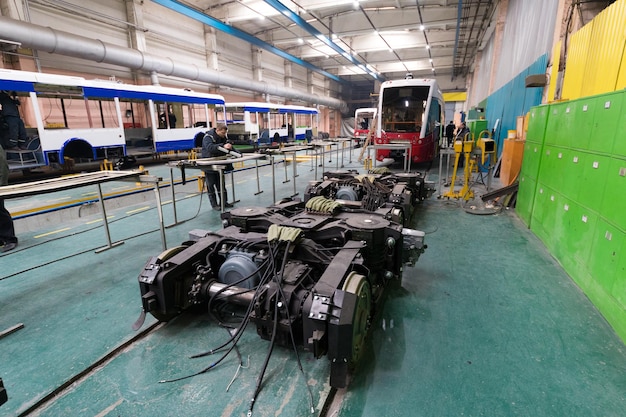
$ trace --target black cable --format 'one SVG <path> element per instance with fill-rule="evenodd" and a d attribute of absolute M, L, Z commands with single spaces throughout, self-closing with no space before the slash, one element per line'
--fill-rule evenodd
<path fill-rule="evenodd" d="M 198 358 L 210 355 L 219 351 L 226 347 L 228 344 L 232 343 L 236 344 L 248 323 L 255 301 L 259 294 L 259 291 L 266 282 L 266 278 L 263 277 L 253 297 L 252 301 L 247 308 L 244 318 L 235 335 L 221 345 L 216 348 L 212 349 L 208 351 L 193 355 L 189 358 Z M 208 301 L 210 302 L 215 295 Z M 232 348 L 228 350 L 230 351 Z"/>
<path fill-rule="evenodd" d="M 259 284 L 256 289 L 252 301 L 249 305 L 243 318 L 242 323 L 246 321 L 245 326 L 240 326 L 237 331 L 236 336 L 231 337 L 229 340 L 218 347 L 209 351 L 191 356 L 191 358 L 197 358 L 209 355 L 217 352 L 223 349 L 231 342 L 236 344 L 240 337 L 241 333 L 249 320 L 255 301 L 259 295 L 260 291 L 271 277 L 268 271 L 273 271 L 274 254 L 270 245 L 269 250 L 270 255 L 266 261 L 271 263 L 271 267 L 265 268 L 265 272 L 262 277 Z M 210 304 L 217 295 L 241 281 L 246 280 L 245 276 L 244 278 L 221 289 L 209 299 L 209 310 L 210 308 Z"/>
<path fill-rule="evenodd" d="M 278 310 L 279 298 L 278 294 L 275 294 L 274 301 L 274 320 L 272 334 L 269 349 L 267 353 L 260 373 L 257 379 L 257 382 L 253 396 L 251 400 L 248 412 L 246 417 L 251 417 L 253 408 L 261 389 L 261 385 L 275 345 L 276 337 L 278 326 Z M 280 278 L 282 281 L 282 274 L 288 258 L 288 254 L 289 242 L 287 244 L 280 271 Z M 275 273 L 274 278 L 279 289 L 281 284 L 276 278 L 277 278 Z"/>
<path fill-rule="evenodd" d="M 310 405 L 311 413 L 314 413 L 313 396 L 310 385 L 307 382 L 307 378 L 303 368 L 302 364 L 295 340 L 292 327 L 293 326 L 289 325 L 289 333 L 292 344 L 293 349 L 296 356 L 298 367 L 300 371 L 304 378 L 305 383 L 309 394 L 310 401 Z M 288 323 L 291 324 L 289 308 L 286 297 L 280 284 L 278 287 L 279 292 L 284 303 Z M 289 247 L 289 242 L 286 249 L 284 253 L 288 253 Z M 283 276 L 282 273 L 284 271 L 281 271 L 281 277 Z"/>

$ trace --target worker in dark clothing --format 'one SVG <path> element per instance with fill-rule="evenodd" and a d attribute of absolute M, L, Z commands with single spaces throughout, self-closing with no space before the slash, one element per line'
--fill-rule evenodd
<path fill-rule="evenodd" d="M 219 149 L 220 147 L 228 151 L 232 150 L 232 144 L 228 142 L 227 133 L 227 126 L 224 124 L 217 124 L 215 128 L 207 132 L 204 137 L 202 143 L 202 158 L 216 157 L 225 155 L 227 153 Z M 231 208 L 234 206 L 227 202 L 227 193 L 223 179 L 220 183 L 220 176 L 218 172 L 213 170 L 207 170 L 205 173 L 205 180 L 207 187 L 208 194 L 211 205 L 214 210 L 222 210 L 217 200 L 216 193 L 220 195 L 221 200 L 226 208 Z M 226 165 L 224 172 L 229 172 L 233 170 L 232 165 Z"/>
<path fill-rule="evenodd" d="M 447 146 L 450 147 L 453 145 L 454 133 L 456 126 L 455 126 L 453 121 L 450 121 L 445 130 L 445 135 L 447 139 Z"/>
<path fill-rule="evenodd" d="M 4 199 L 0 198 L 0 252 L 7 252 L 16 248 L 18 243 L 18 239 L 15 235 L 14 224 L 11 215 L 5 207 L 4 204 Z M 9 168 L 5 152 L 2 146 L 0 146 L 0 186 L 8 185 L 8 180 Z"/>
<path fill-rule="evenodd" d="M 462 122 L 457 132 L 456 136 L 455 141 L 462 141 L 460 142 L 468 141 L 472 140 L 471 136 L 471 132 L 467 126 L 465 122 Z M 465 160 L 465 156 L 463 152 L 462 151 L 459 158 L 459 162 L 458 166 L 460 167 L 464 166 Z"/>
<path fill-rule="evenodd" d="M 11 150 L 26 149 L 26 145 L 27 135 L 24 124 L 20 116 L 18 107 L 20 104 L 15 92 L 0 91 L 0 117 L 3 121 L 0 124 L 0 137 L 3 146 L 7 150 Z"/>
<path fill-rule="evenodd" d="M 462 122 L 459 128 L 456 136 L 456 140 L 460 140 L 462 141 L 469 140 L 473 139 L 471 137 L 470 131 L 465 122 Z M 469 135 L 467 138 L 465 136 Z"/>

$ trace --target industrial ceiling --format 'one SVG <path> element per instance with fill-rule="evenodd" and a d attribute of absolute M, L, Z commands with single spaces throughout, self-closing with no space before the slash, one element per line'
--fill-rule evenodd
<path fill-rule="evenodd" d="M 409 72 L 415 77 L 436 77 L 442 85 L 453 85 L 456 79 L 460 88 L 465 87 L 465 78 L 479 49 L 488 39 L 498 0 L 221 0 L 151 0 L 157 3 L 203 22 L 229 34 L 246 40 L 258 47 L 279 55 L 296 64 L 304 66 L 329 78 L 353 85 L 402 78 Z"/>

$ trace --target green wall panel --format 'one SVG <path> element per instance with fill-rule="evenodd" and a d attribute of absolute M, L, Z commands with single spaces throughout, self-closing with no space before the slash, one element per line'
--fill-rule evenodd
<path fill-rule="evenodd" d="M 558 242 L 555 237 L 557 209 L 559 202 L 559 195 L 551 188 L 538 183 L 535 195 L 535 201 L 531 218 L 531 229 L 544 243 L 549 250 L 553 252 Z"/>
<path fill-rule="evenodd" d="M 626 231 L 626 160 L 622 159 L 612 158 L 608 161 L 609 166 L 605 181 L 606 183 L 600 210 L 600 214 L 608 221 L 618 226 L 621 230 Z"/>
<path fill-rule="evenodd" d="M 592 130 L 595 108 L 598 104 L 596 98 L 582 98 L 570 102 L 570 112 L 566 114 L 566 118 L 572 126 L 566 142 L 561 145 L 578 149 L 587 150 L 590 142 L 590 135 L 586 132 L 591 132 Z"/>
<path fill-rule="evenodd" d="M 520 176 L 516 203 L 515 208 L 518 215 L 525 225 L 530 228 L 532 212 L 534 203 L 534 197 L 536 190 L 536 181 L 530 177 L 522 173 Z"/>
<path fill-rule="evenodd" d="M 544 227 L 544 219 L 546 216 L 546 212 L 549 208 L 547 201 L 549 194 L 548 188 L 543 183 L 537 183 L 535 192 L 533 209 L 531 215 L 530 229 L 545 243 L 548 235 Z"/>
<path fill-rule="evenodd" d="M 522 162 L 521 173 L 526 175 L 536 180 L 539 174 L 539 170 L 542 154 L 543 146 L 540 144 L 526 141 L 524 145 L 523 159 Z"/>
<path fill-rule="evenodd" d="M 520 217 L 546 246 L 551 253 L 598 308 L 626 342 L 626 90 L 553 104 L 546 109 L 539 106 L 532 109 L 535 119 L 530 118 L 521 174 L 518 200 Z M 547 111 L 543 145 L 539 142 L 542 120 L 539 111 Z"/>
<path fill-rule="evenodd" d="M 610 167 L 611 158 L 610 157 L 597 154 L 581 153 L 580 170 L 580 175 L 577 181 L 579 185 L 575 191 L 575 200 L 579 203 L 597 212 L 600 212 L 603 201 L 604 192 L 606 187 L 606 180 Z"/>
<path fill-rule="evenodd" d="M 573 201 L 568 201 L 569 205 L 567 220 L 564 236 L 565 236 L 566 256 L 572 260 L 574 269 L 587 269 L 587 265 L 591 251 L 593 239 L 598 218 L 597 214 L 586 207 L 580 205 Z M 566 206 L 563 203 L 562 207 Z"/>
<path fill-rule="evenodd" d="M 481 132 L 488 129 L 488 125 L 487 120 L 468 120 L 467 125 L 470 130 L 473 139 L 476 140 Z"/>
<path fill-rule="evenodd" d="M 576 131 L 576 126 L 577 120 L 576 116 L 579 103 L 576 101 L 572 101 L 563 103 L 564 106 L 560 115 L 561 121 L 560 125 L 561 131 L 557 136 L 555 143 L 555 145 L 566 147 L 571 147 L 576 141 L 580 140 L 580 133 Z"/>
<path fill-rule="evenodd" d="M 622 91 L 594 98 L 594 116 L 593 125 L 590 130 L 581 130 L 584 131 L 592 132 L 587 149 L 601 153 L 611 154 L 614 147 L 614 143 L 617 135 L 618 126 L 622 117 L 624 96 L 624 92 Z"/>
<path fill-rule="evenodd" d="M 626 274 L 619 275 L 615 273 L 618 269 L 620 258 L 624 258 L 625 254 L 623 254 L 624 234 L 619 229 L 600 218 L 597 223 L 593 236 L 591 252 L 589 257 L 588 270 L 598 283 L 608 294 L 612 294 L 615 287 L 621 285 L 616 283 L 617 280 L 626 281 Z"/>
<path fill-rule="evenodd" d="M 622 103 L 624 109 L 621 113 L 616 131 L 612 153 L 613 156 L 621 158 L 626 159 L 626 104 Z M 623 102 L 626 102 L 626 99 L 623 99 Z"/>
<path fill-rule="evenodd" d="M 546 145 L 543 149 L 541 158 L 541 162 L 539 168 L 539 172 L 538 179 L 541 179 L 542 184 L 550 187 L 554 187 L 554 184 L 558 181 L 554 177 L 554 173 L 556 169 L 556 157 L 557 153 L 556 148 L 552 145 Z"/>
<path fill-rule="evenodd" d="M 529 117 L 528 126 L 526 134 L 526 141 L 540 144 L 544 144 L 544 137 L 550 109 L 550 105 L 542 105 L 540 106 L 532 107 L 529 112 Z"/>
<path fill-rule="evenodd" d="M 584 153 L 581 150 L 557 148 L 556 151 L 556 168 L 557 170 L 554 175 L 558 176 L 559 180 L 559 186 L 555 189 L 570 199 L 575 200 L 579 190 L 583 174 Z"/>
<path fill-rule="evenodd" d="M 562 138 L 564 134 L 564 118 L 563 116 L 568 105 L 567 101 L 561 103 L 555 103 L 550 105 L 550 106 L 544 139 L 544 145 L 554 145 L 566 142 Z"/>
<path fill-rule="evenodd" d="M 626 235 L 622 234 L 622 245 L 617 257 L 617 267 L 614 273 L 615 277 L 611 295 L 618 301 L 622 308 L 626 310 Z M 626 319 L 622 322 L 626 323 Z"/>

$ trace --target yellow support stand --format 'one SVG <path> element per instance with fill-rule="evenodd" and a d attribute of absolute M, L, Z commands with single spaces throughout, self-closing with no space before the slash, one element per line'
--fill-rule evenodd
<path fill-rule="evenodd" d="M 140 172 L 144 175 L 149 175 L 149 171 L 145 170 L 145 169 L 143 165 L 139 165 L 138 170 Z M 142 185 L 142 183 L 140 182 L 136 182 L 136 187 L 141 187 Z"/>
<path fill-rule="evenodd" d="M 471 170 L 475 168 L 475 161 L 471 160 L 471 153 L 473 149 L 474 142 L 469 133 L 464 136 L 463 140 L 456 140 L 454 144 L 455 159 L 450 188 L 447 192 L 442 195 L 442 197 L 453 198 L 463 198 L 467 200 L 473 197 L 473 193 L 469 187 L 469 181 L 471 174 Z M 464 175 L 464 185 L 459 192 L 454 192 L 454 186 L 456 181 L 458 166 L 461 154 L 464 154 L 465 158 Z"/>
<path fill-rule="evenodd" d="M 198 191 L 199 193 L 203 193 L 205 181 L 205 177 L 204 173 L 203 173 L 198 176 Z"/>
<path fill-rule="evenodd" d="M 367 171 L 372 169 L 372 159 L 369 157 L 363 159 L 364 165 L 364 170 L 366 170 Z"/>
<path fill-rule="evenodd" d="M 104 159 L 102 163 L 100 165 L 100 170 L 103 171 L 109 170 L 109 171 L 113 170 L 113 163 L 109 161 L 106 159 Z"/>

